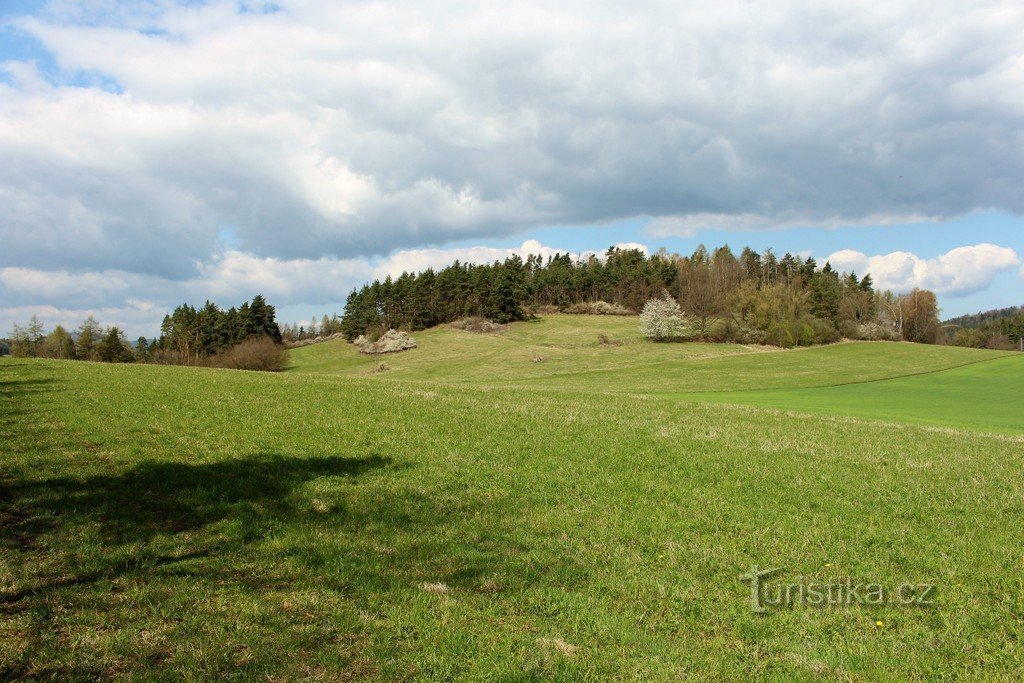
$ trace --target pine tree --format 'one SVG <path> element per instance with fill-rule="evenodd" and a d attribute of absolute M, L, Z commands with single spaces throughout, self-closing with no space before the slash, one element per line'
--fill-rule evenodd
<path fill-rule="evenodd" d="M 122 333 L 118 327 L 114 326 L 109 329 L 97 346 L 97 353 L 100 361 L 111 363 L 120 363 L 131 362 L 135 359 Z"/>

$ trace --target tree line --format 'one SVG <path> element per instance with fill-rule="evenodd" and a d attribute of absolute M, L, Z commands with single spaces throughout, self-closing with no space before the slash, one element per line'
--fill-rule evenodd
<path fill-rule="evenodd" d="M 943 322 L 944 341 L 952 345 L 968 347 L 1010 350 L 1021 348 L 1021 340 L 1024 335 L 1024 307 L 1009 307 L 956 317 Z"/>
<path fill-rule="evenodd" d="M 661 251 L 649 256 L 640 250 L 609 248 L 601 258 L 574 259 L 571 254 L 531 255 L 524 260 L 517 255 L 489 264 L 465 264 L 458 261 L 441 270 L 430 269 L 374 281 L 350 292 L 340 326 L 347 339 L 378 334 L 389 328 L 417 330 L 477 315 L 502 323 L 521 320 L 538 312 L 577 310 L 603 301 L 637 313 L 647 302 L 667 291 L 695 323 L 697 338 L 709 341 L 730 341 L 788 346 L 827 343 L 843 337 L 858 339 L 900 339 L 935 344 L 940 331 L 935 294 L 923 289 L 901 296 L 875 291 L 871 277 L 835 271 L 828 262 L 820 267 L 813 258 L 801 258 L 788 253 L 779 258 L 770 248 L 761 254 L 745 247 L 737 257 L 727 245 L 710 252 L 702 245 L 688 257 Z"/>
<path fill-rule="evenodd" d="M 111 362 L 133 362 L 137 355 L 118 326 L 103 328 L 91 315 L 72 333 L 59 324 L 50 332 L 46 334 L 43 323 L 35 316 L 24 326 L 15 324 L 10 335 L 6 341 L 9 353 L 16 357 L 34 357 Z"/>
<path fill-rule="evenodd" d="M 208 300 L 199 309 L 184 303 L 163 318 L 160 335 L 146 352 L 163 362 L 175 362 L 183 364 L 199 364 L 202 359 L 218 355 L 250 338 L 257 337 L 266 337 L 276 344 L 282 343 L 282 335 L 276 319 L 275 307 L 267 303 L 262 295 L 258 294 L 251 300 L 225 310 Z"/>
<path fill-rule="evenodd" d="M 293 342 L 320 337 L 325 337 L 342 332 L 342 320 L 336 313 L 329 316 L 325 314 L 321 317 L 313 315 L 307 326 L 297 323 L 284 324 L 280 325 L 283 342 Z"/>
<path fill-rule="evenodd" d="M 134 344 L 130 343 L 117 325 L 104 328 L 91 316 L 78 328 L 71 333 L 59 324 L 47 334 L 41 321 L 34 315 L 26 326 L 15 325 L 7 341 L 8 351 L 14 356 L 98 361 L 115 363 L 144 362 L 168 364 L 241 366 L 258 364 L 260 370 L 269 365 L 281 365 L 282 350 L 277 349 L 283 338 L 277 322 L 275 308 L 261 295 L 256 295 L 251 301 L 224 310 L 209 300 L 199 309 L 184 303 L 163 317 L 160 336 L 152 339 L 140 336 Z M 263 340 L 270 345 L 255 343 Z M 245 345 L 245 353 L 238 352 Z"/>

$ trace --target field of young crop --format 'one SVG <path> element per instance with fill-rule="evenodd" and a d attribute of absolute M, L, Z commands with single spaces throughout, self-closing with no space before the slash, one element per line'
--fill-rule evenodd
<path fill-rule="evenodd" d="M 383 358 L 365 358 L 338 341 L 294 350 L 287 374 L 0 358 L 0 678 L 495 680 L 752 680 L 1019 679 L 1024 676 L 1024 449 L 1024 356 L 994 352 L 888 343 L 857 343 L 784 351 L 730 345 L 644 344 L 632 318 L 553 316 L 492 336 L 442 329 L 416 333 L 419 349 Z M 887 592 L 885 603 L 767 605 L 764 614 L 752 611 L 750 586 L 739 577 L 755 568 L 780 568 L 766 594 L 784 584 L 880 584 Z M 904 585 L 933 585 L 927 606 L 890 599 Z M 600 345 L 599 333 L 623 344 Z"/>

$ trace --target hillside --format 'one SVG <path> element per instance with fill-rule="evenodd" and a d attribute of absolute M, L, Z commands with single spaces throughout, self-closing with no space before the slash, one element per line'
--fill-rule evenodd
<path fill-rule="evenodd" d="M 1014 394 L 1024 358 L 1010 353 L 974 349 L 889 342 L 853 342 L 794 350 L 725 344 L 651 344 L 640 337 L 636 317 L 554 315 L 531 322 L 515 323 L 502 335 L 481 335 L 440 327 L 415 334 L 420 348 L 400 354 L 375 357 L 360 355 L 352 345 L 339 340 L 293 350 L 291 372 L 373 377 L 374 382 L 438 383 L 535 391 L 542 390 L 591 393 L 658 394 L 703 401 L 738 403 L 786 409 L 820 411 L 889 420 L 901 420 L 1017 432 L 1023 428 Z M 620 346 L 600 345 L 599 333 L 622 342 Z M 386 372 L 374 372 L 381 361 L 391 368 Z M 983 363 L 1006 357 L 992 366 Z M 956 373 L 946 371 L 971 365 Z M 912 381 L 895 379 L 922 376 Z"/>
<path fill-rule="evenodd" d="M 281 374 L 180 367 L 0 358 L 0 630 L 0 678 L 79 679 L 112 678 L 391 680 L 674 680 L 695 676 L 711 680 L 928 679 L 951 669 L 987 678 L 1024 676 L 1018 601 L 1024 482 L 1020 429 L 1005 416 L 1020 415 L 1024 357 L 965 349 L 871 342 L 783 352 L 737 346 L 643 344 L 631 319 L 560 316 L 514 326 L 500 338 L 439 329 L 417 334 L 421 348 L 383 359 L 394 369 L 378 374 L 346 344 L 321 344 L 293 351 L 293 371 Z M 783 581 L 872 581 L 892 588 L 909 581 L 939 586 L 935 606 L 861 605 L 832 609 L 794 608 L 754 614 L 741 575 L 755 565 L 785 568 Z M 623 339 L 621 347 L 598 347 L 598 332 Z M 913 424 L 930 409 L 943 429 Z M 889 396 L 872 415 L 856 413 Z"/>

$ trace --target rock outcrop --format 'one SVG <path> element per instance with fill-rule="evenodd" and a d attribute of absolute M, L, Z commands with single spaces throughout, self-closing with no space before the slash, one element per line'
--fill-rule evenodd
<path fill-rule="evenodd" d="M 416 342 L 407 332 L 390 329 L 375 342 L 370 342 L 365 336 L 361 335 L 353 342 L 361 353 L 375 355 L 399 352 L 411 349 L 417 346 Z"/>

